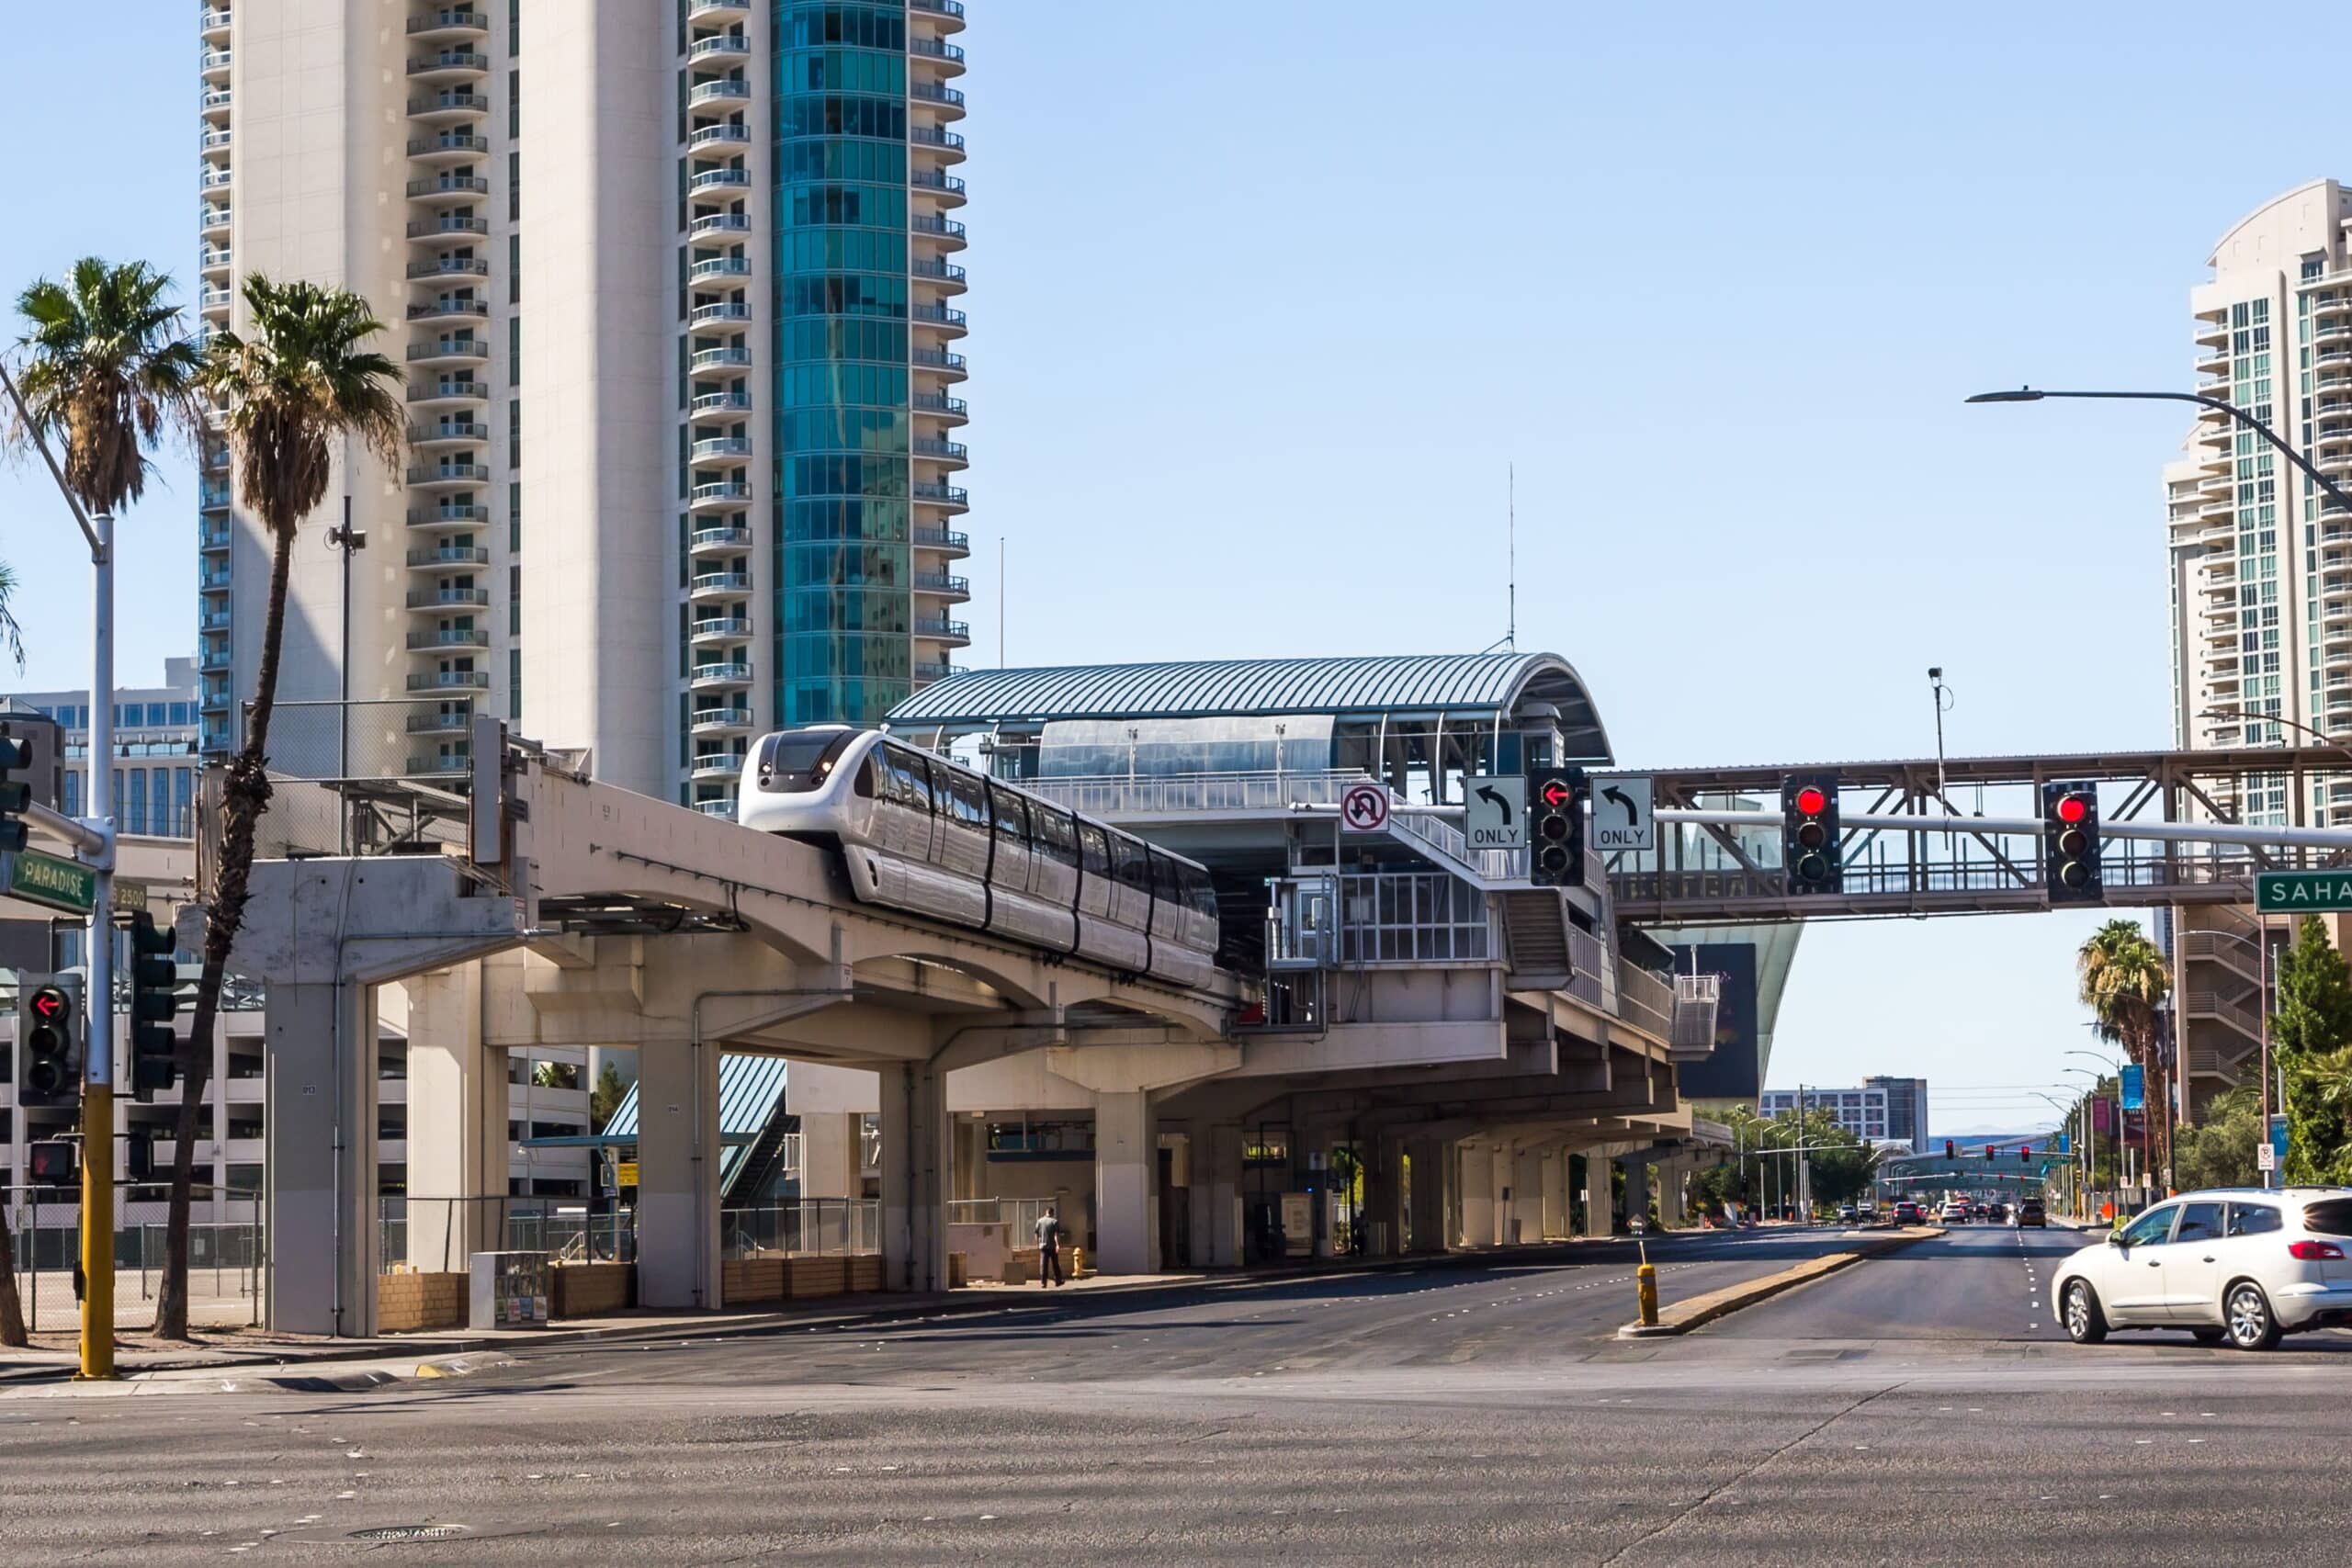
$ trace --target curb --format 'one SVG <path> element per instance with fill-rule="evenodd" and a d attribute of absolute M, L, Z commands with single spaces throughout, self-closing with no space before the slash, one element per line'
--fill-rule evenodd
<path fill-rule="evenodd" d="M 1657 1325 L 1626 1324 L 1617 1331 L 1617 1339 L 1632 1340 L 1681 1336 L 1736 1311 L 1866 1260 L 1894 1253 L 1915 1243 L 1945 1235 L 1939 1227 L 1917 1227 L 1870 1242 L 1855 1249 L 1811 1258 L 1778 1273 L 1708 1292 L 1663 1309 Z"/>

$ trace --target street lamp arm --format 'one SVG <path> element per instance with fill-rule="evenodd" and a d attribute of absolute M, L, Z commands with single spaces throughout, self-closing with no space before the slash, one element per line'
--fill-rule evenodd
<path fill-rule="evenodd" d="M 1978 394 L 1964 400 L 1972 403 L 2040 400 L 2049 399 L 2076 399 L 2119 400 L 2171 400 L 2194 404 L 2223 414 L 2255 433 L 2312 479 L 2337 508 L 2352 513 L 2352 499 L 2261 421 L 2224 400 L 2197 393 L 2148 391 L 2041 390 L 2028 388 L 2009 392 Z"/>

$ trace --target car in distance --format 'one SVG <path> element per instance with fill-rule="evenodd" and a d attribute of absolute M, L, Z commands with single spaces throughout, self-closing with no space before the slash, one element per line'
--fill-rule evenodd
<path fill-rule="evenodd" d="M 1893 1208 L 1893 1222 L 1899 1224 L 1916 1224 L 1923 1222 L 1924 1214 L 1918 1202 L 1913 1200 L 1905 1199 L 1896 1201 Z"/>
<path fill-rule="evenodd" d="M 1968 1204 L 1956 1199 L 1944 1203 L 1940 1217 L 1943 1224 L 1966 1224 L 1970 1216 Z"/>
<path fill-rule="evenodd" d="M 2047 1229 L 2047 1221 L 2043 1201 L 2037 1199 L 2024 1199 L 2019 1201 L 2014 1210 L 2013 1224 L 2019 1228 L 2030 1226 Z"/>
<path fill-rule="evenodd" d="M 1970 1218 L 1985 1219 L 1989 1217 L 1989 1206 L 1984 1201 L 1975 1201 L 1968 1205 Z"/>
<path fill-rule="evenodd" d="M 2183 1328 L 2202 1344 L 2228 1343 L 2246 1351 L 2272 1348 L 2283 1334 L 2352 1325 L 2352 1187 L 2305 1187 L 2280 1190 L 2218 1190 L 2189 1192 L 2151 1208 L 2064 1261 L 2052 1281 L 2061 1323 L 2075 1343 L 2095 1345 L 2118 1329 Z"/>
<path fill-rule="evenodd" d="M 2009 1219 L 2009 1205 L 2004 1201 L 1993 1201 L 1988 1206 L 1985 1217 L 1990 1221 L 1997 1223 L 2006 1222 Z"/>
<path fill-rule="evenodd" d="M 1838 1212 L 1838 1218 L 1840 1223 L 1850 1224 L 1858 1222 L 1860 1216 L 1858 1207 L 1850 1203 L 1841 1206 Z"/>

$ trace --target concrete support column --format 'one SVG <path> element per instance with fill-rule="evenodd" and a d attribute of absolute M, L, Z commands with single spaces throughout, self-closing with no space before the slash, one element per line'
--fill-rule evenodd
<path fill-rule="evenodd" d="M 1513 1153 L 1511 1168 L 1510 1239 L 1524 1243 L 1536 1243 L 1544 1238 L 1544 1156 L 1536 1147 L 1527 1145 Z"/>
<path fill-rule="evenodd" d="M 888 1066 L 880 1071 L 881 1216 L 885 1285 L 892 1291 L 933 1292 L 947 1289 L 947 1243 L 944 1203 L 950 1148 L 945 1073 L 922 1064 L 910 1063 Z"/>
<path fill-rule="evenodd" d="M 1466 1247 L 1492 1246 L 1496 1234 L 1496 1185 L 1493 1179 L 1493 1151 L 1473 1140 L 1465 1140 L 1456 1146 L 1454 1164 L 1458 1171 L 1462 1241 Z"/>
<path fill-rule="evenodd" d="M 1195 1268 L 1240 1268 L 1243 1235 L 1243 1129 L 1238 1124 L 1195 1121 L 1191 1126 L 1191 1240 Z"/>
<path fill-rule="evenodd" d="M 718 1117 L 718 1051 L 716 1046 L 673 1043 L 646 1044 L 639 1051 L 639 1185 L 637 1215 L 639 1302 L 648 1307 L 713 1309 L 720 1305 L 719 1177 L 721 1137 Z"/>
<path fill-rule="evenodd" d="M 1605 1239 L 1612 1234 L 1613 1202 L 1611 1170 L 1608 1145 L 1585 1149 L 1586 1185 L 1584 1236 Z"/>
<path fill-rule="evenodd" d="M 1099 1092 L 1095 1111 L 1095 1233 L 1098 1269 L 1110 1274 L 1154 1273 L 1159 1268 L 1157 1140 L 1148 1091 Z"/>
<path fill-rule="evenodd" d="M 1690 1223 L 1686 1190 L 1688 1179 L 1691 1173 L 1689 1162 L 1683 1158 L 1662 1163 L 1659 1168 L 1659 1210 L 1662 1224 L 1669 1228 L 1684 1228 Z"/>
<path fill-rule="evenodd" d="M 471 1253 L 503 1248 L 503 1199 L 509 1189 L 507 1053 L 482 1045 L 481 964 L 471 963 L 412 977 L 402 983 L 408 1011 L 406 1262 L 423 1271 L 465 1271 Z"/>
<path fill-rule="evenodd" d="M 265 1213 L 270 1244 L 265 1290 L 266 1322 L 275 1331 L 366 1338 L 376 1334 L 380 1251 L 377 1148 L 376 1012 L 372 986 L 347 981 L 268 985 L 265 1009 L 266 1139 Z"/>
<path fill-rule="evenodd" d="M 1563 1150 L 1555 1146 L 1541 1155 L 1542 1210 L 1542 1231 L 1545 1238 L 1564 1238 L 1569 1235 L 1570 1213 L 1567 1183 L 1568 1155 Z"/>
<path fill-rule="evenodd" d="M 1416 1254 L 1441 1254 L 1448 1249 L 1447 1217 L 1449 1211 L 1447 1197 L 1449 1151 L 1442 1139 L 1423 1138 L 1410 1141 L 1407 1151 L 1411 1163 L 1410 1215 L 1410 1250 Z"/>
<path fill-rule="evenodd" d="M 804 1114 L 799 1118 L 802 1139 L 801 1192 L 804 1197 L 846 1198 L 860 1196 L 860 1114 L 854 1112 L 825 1111 Z"/>
<path fill-rule="evenodd" d="M 1649 1204 L 1649 1166 L 1637 1158 L 1625 1164 L 1625 1208 L 1628 1220 L 1640 1217 L 1645 1221 Z"/>
<path fill-rule="evenodd" d="M 1363 1223 L 1366 1228 L 1365 1257 L 1394 1257 L 1399 1252 L 1403 1216 L 1399 1161 L 1401 1150 L 1396 1140 L 1375 1136 L 1358 1143 L 1357 1149 L 1363 1165 Z"/>

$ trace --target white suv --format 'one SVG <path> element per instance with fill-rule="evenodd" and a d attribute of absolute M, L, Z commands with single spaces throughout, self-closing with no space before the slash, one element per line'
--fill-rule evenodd
<path fill-rule="evenodd" d="M 2098 1343 L 2110 1329 L 2184 1327 L 2202 1344 L 2227 1341 L 2243 1349 L 2270 1349 L 2282 1334 L 2352 1324 L 2352 1187 L 2197 1191 L 2158 1204 L 2062 1264 L 2052 1282 L 2052 1300 L 2069 1337 L 2077 1343 Z"/>

